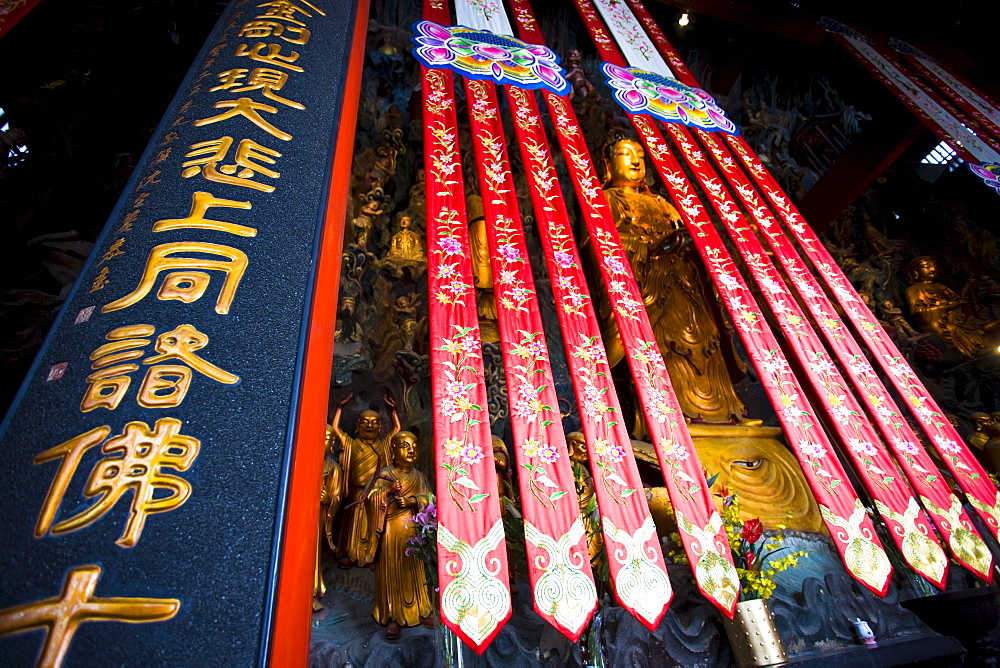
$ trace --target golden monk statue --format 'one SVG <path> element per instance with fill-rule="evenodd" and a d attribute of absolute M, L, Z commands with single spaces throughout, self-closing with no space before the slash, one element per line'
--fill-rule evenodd
<path fill-rule="evenodd" d="M 389 251 L 387 257 L 397 258 L 405 260 L 425 260 L 425 252 L 422 240 L 412 229 L 412 220 L 410 216 L 402 215 L 399 220 L 399 231 L 391 238 Z"/>
<path fill-rule="evenodd" d="M 685 231 L 677 210 L 663 198 L 650 192 L 645 183 L 644 151 L 637 142 L 621 139 L 605 147 L 605 194 L 642 296 L 649 319 L 683 412 L 689 419 L 711 423 L 734 423 L 744 416 L 744 406 L 736 394 L 724 354 L 728 341 L 724 341 L 714 311 L 718 310 L 709 300 L 698 266 L 692 260 Z M 615 320 L 607 316 L 604 338 L 611 367 L 616 365 L 625 355 Z"/>
<path fill-rule="evenodd" d="M 342 499 L 345 505 L 341 519 L 337 550 L 340 567 L 346 569 L 356 566 L 363 567 L 371 564 L 375 547 L 375 528 L 363 502 L 367 487 L 376 473 L 390 462 L 389 442 L 392 436 L 399 432 L 400 424 L 394 401 L 388 397 L 384 398 L 393 416 L 393 427 L 390 433 L 381 436 L 381 418 L 377 412 L 369 410 L 363 411 L 358 417 L 356 437 L 350 436 L 341 429 L 340 424 L 343 406 L 354 396 L 349 394 L 339 402 L 331 423 L 331 427 L 334 437 L 341 446 L 340 463 L 344 475 Z"/>
<path fill-rule="evenodd" d="M 321 601 L 326 591 L 326 586 L 323 578 L 322 555 L 322 545 L 324 537 L 331 550 L 336 550 L 332 528 L 333 519 L 337 515 L 343 495 L 344 481 L 343 471 L 337 461 L 332 457 L 334 444 L 333 427 L 327 424 L 324 451 L 323 475 L 320 498 L 320 513 L 319 532 L 317 544 L 316 565 L 314 576 L 314 593 L 313 610 L 317 611 L 323 608 Z"/>
<path fill-rule="evenodd" d="M 426 572 L 423 562 L 405 552 L 408 539 L 417 535 L 417 529 L 410 524 L 416 513 L 427 506 L 432 492 L 430 484 L 424 474 L 414 468 L 418 453 L 416 437 L 409 431 L 400 431 L 391 437 L 391 465 L 380 469 L 365 503 L 368 514 L 375 528 L 375 540 L 373 547 L 375 582 L 375 604 L 372 615 L 380 625 L 387 626 L 385 637 L 390 640 L 399 636 L 401 627 L 415 626 L 427 621 L 433 610 L 426 581 Z"/>
<path fill-rule="evenodd" d="M 912 317 L 921 332 L 935 334 L 961 357 L 966 359 L 973 358 L 986 344 L 986 330 L 994 328 L 996 323 L 984 329 L 965 301 L 948 287 L 936 281 L 938 268 L 935 259 L 923 255 L 914 259 L 907 268 L 906 274 L 911 284 L 906 291 L 905 296 Z"/>
<path fill-rule="evenodd" d="M 500 436 L 492 435 L 492 448 L 498 487 L 498 498 L 513 500 L 515 495 L 512 484 L 512 478 L 510 468 L 510 455 L 507 446 Z M 501 511 L 505 510 L 502 506 Z"/>

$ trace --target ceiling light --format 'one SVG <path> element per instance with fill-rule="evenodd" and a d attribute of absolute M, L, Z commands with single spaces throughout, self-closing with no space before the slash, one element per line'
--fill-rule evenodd
<path fill-rule="evenodd" d="M 678 21 L 678 25 L 682 26 L 687 26 L 690 22 L 689 12 L 684 12 L 681 16 Z"/>

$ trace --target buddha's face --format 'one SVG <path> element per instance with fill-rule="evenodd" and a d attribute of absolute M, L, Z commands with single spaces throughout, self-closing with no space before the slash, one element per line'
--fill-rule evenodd
<path fill-rule="evenodd" d="M 399 224 L 401 229 L 407 229 L 411 227 L 412 221 L 410 217 L 403 216 L 400 220 Z"/>
<path fill-rule="evenodd" d="M 616 187 L 624 186 L 637 187 L 643 184 L 645 177 L 644 151 L 639 144 L 630 140 L 621 140 L 613 145 L 609 162 L 610 180 L 609 185 Z"/>
<path fill-rule="evenodd" d="M 381 434 L 381 419 L 379 415 L 373 411 L 365 411 L 358 417 L 357 429 L 358 437 L 363 440 L 374 440 Z"/>
<path fill-rule="evenodd" d="M 572 432 L 566 436 L 566 440 L 569 452 L 570 459 L 574 462 L 581 464 L 587 464 L 587 456 L 584 435 L 580 432 Z"/>
<path fill-rule="evenodd" d="M 411 467 L 417 460 L 418 451 L 416 439 L 415 435 L 410 432 L 399 432 L 392 438 L 392 446 L 393 462 L 396 466 L 403 467 Z"/>
<path fill-rule="evenodd" d="M 936 262 L 930 258 L 923 258 L 913 264 L 913 271 L 917 281 L 932 281 L 936 278 L 937 272 Z"/>

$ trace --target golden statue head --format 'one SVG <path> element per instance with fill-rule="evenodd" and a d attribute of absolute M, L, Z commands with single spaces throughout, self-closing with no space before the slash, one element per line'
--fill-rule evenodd
<path fill-rule="evenodd" d="M 404 215 L 399 218 L 399 226 L 401 230 L 409 229 L 412 225 L 412 217 Z"/>
<path fill-rule="evenodd" d="M 614 131 L 608 141 L 602 149 L 604 168 L 603 187 L 626 187 L 645 188 L 645 179 L 646 171 L 644 150 L 639 143 L 626 137 L 621 131 Z"/>
<path fill-rule="evenodd" d="M 381 417 L 377 412 L 370 410 L 366 410 L 359 415 L 356 428 L 357 432 L 357 437 L 362 440 L 374 440 L 378 438 L 381 433 Z"/>
<path fill-rule="evenodd" d="M 506 471 L 509 467 L 509 451 L 504 441 L 496 435 L 492 435 L 492 449 L 496 471 Z"/>
<path fill-rule="evenodd" d="M 567 434 L 566 439 L 570 459 L 574 462 L 582 465 L 586 465 L 588 461 L 584 434 L 578 430 Z"/>
<path fill-rule="evenodd" d="M 906 276 L 911 283 L 924 282 L 934 282 L 937 276 L 937 263 L 934 258 L 927 256 L 920 256 L 912 260 L 907 267 L 906 272 Z"/>
<path fill-rule="evenodd" d="M 974 412 L 969 417 L 970 421 L 972 422 L 973 426 L 976 431 L 982 431 L 993 422 L 993 418 L 989 414 L 982 412 Z"/>
<path fill-rule="evenodd" d="M 399 467 L 406 468 L 413 466 L 417 460 L 418 453 L 417 438 L 412 432 L 406 431 L 399 431 L 391 439 L 391 446 L 392 460 L 393 464 Z"/>

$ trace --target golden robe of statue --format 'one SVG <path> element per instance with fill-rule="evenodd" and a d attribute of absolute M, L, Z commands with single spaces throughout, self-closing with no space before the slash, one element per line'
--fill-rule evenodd
<path fill-rule="evenodd" d="M 565 435 L 570 459 L 574 463 L 573 470 L 580 511 L 588 537 L 588 548 L 591 564 L 594 569 L 600 570 L 600 562 L 601 552 L 604 546 L 603 537 L 598 525 L 597 514 L 594 510 L 596 492 L 589 466 L 589 461 L 586 449 L 585 437 L 582 432 L 575 431 Z"/>
<path fill-rule="evenodd" d="M 377 551 L 375 558 L 375 603 L 373 615 L 377 623 L 388 627 L 386 635 L 389 639 L 398 635 L 399 627 L 416 626 L 431 614 L 432 606 L 429 595 L 424 564 L 415 557 L 406 554 L 407 540 L 417 535 L 417 529 L 410 524 L 415 514 L 427 505 L 432 491 L 427 478 L 419 471 L 413 468 L 418 456 L 416 437 L 411 432 L 403 431 L 391 437 L 392 464 L 380 470 L 365 504 L 375 528 Z"/>
<path fill-rule="evenodd" d="M 341 496 L 343 505 L 337 549 L 340 567 L 347 568 L 354 566 L 364 567 L 371 563 L 376 545 L 375 527 L 363 501 L 369 484 L 376 473 L 390 462 L 390 438 L 399 431 L 400 426 L 394 403 L 386 399 L 392 411 L 394 426 L 390 433 L 381 437 L 381 419 L 378 413 L 368 410 L 360 414 L 357 425 L 357 437 L 353 437 L 340 430 L 341 407 L 353 396 L 349 395 L 338 404 L 331 426 L 334 436 L 341 445 L 340 466 L 343 471 L 343 492 Z"/>
<path fill-rule="evenodd" d="M 649 319 L 683 412 L 688 418 L 713 423 L 730 423 L 744 416 L 744 406 L 736 394 L 722 350 L 730 343 L 723 340 L 698 269 L 686 247 L 682 222 L 676 209 L 663 198 L 650 192 L 645 183 L 644 151 L 640 145 L 630 140 L 620 140 L 611 145 L 605 156 L 607 175 L 604 192 L 643 299 Z M 625 355 L 614 319 L 608 315 L 604 333 L 610 364 L 615 366 Z"/>
<path fill-rule="evenodd" d="M 982 349 L 986 342 L 984 331 L 977 327 L 976 319 L 964 301 L 951 289 L 935 280 L 937 276 L 937 265 L 935 259 L 928 257 L 918 257 L 911 262 L 907 270 L 907 276 L 912 283 L 906 290 L 905 297 L 911 314 L 920 332 L 937 334 L 947 346 L 951 348 L 960 356 L 967 359 L 972 357 Z"/>

